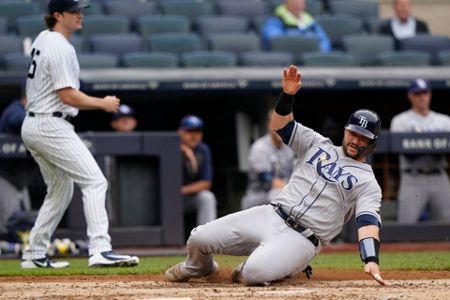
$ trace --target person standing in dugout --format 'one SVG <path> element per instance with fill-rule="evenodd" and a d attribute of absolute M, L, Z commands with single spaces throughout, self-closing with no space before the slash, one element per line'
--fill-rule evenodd
<path fill-rule="evenodd" d="M 115 254 L 112 250 L 111 241 L 108 231 L 109 224 L 105 204 L 107 181 L 89 150 L 76 133 L 70 120 L 77 115 L 80 109 L 90 110 L 97 109 L 112 113 L 117 112 L 121 100 L 114 96 L 100 98 L 89 96 L 79 90 L 79 65 L 74 47 L 69 42 L 72 34 L 82 28 L 83 15 L 81 10 L 89 5 L 81 0 L 50 0 L 48 4 L 48 14 L 45 18 L 48 29 L 41 32 L 32 44 L 31 60 L 27 78 L 26 91 L 29 102 L 26 109 L 26 114 L 21 133 L 24 144 L 38 164 L 47 187 L 47 193 L 30 234 L 30 244 L 23 252 L 21 265 L 23 269 L 39 268 L 63 268 L 68 266 L 69 262 L 54 262 L 47 256 L 47 247 L 53 234 L 72 198 L 74 181 L 81 188 L 89 242 L 89 267 L 114 266 L 133 266 L 138 264 L 139 257 Z"/>
<path fill-rule="evenodd" d="M 166 280 L 172 282 L 185 282 L 192 278 L 204 277 L 218 271 L 218 264 L 214 261 L 213 254 L 244 255 L 248 256 L 245 262 L 236 267 L 231 276 L 233 282 L 240 282 L 251 285 L 267 285 L 271 282 L 295 275 L 303 271 L 309 276 L 311 269 L 309 265 L 312 260 L 342 229 L 343 225 L 355 215 L 358 232 L 360 255 L 365 264 L 364 271 L 382 285 L 386 284 L 380 275 L 379 256 L 381 219 L 380 215 L 381 189 L 370 166 L 364 160 L 374 151 L 378 141 L 381 128 L 380 119 L 375 112 L 364 109 L 358 110 L 351 115 L 346 125 L 342 146 L 336 146 L 327 138 L 294 120 L 293 111 L 294 98 L 301 87 L 301 76 L 296 67 L 292 66 L 283 70 L 282 91 L 275 108 L 271 126 L 297 155 L 298 161 L 289 182 L 270 204 L 258 206 L 222 217 L 206 224 L 199 226 L 192 231 L 187 243 L 188 254 L 186 260 L 168 269 L 165 274 Z"/>

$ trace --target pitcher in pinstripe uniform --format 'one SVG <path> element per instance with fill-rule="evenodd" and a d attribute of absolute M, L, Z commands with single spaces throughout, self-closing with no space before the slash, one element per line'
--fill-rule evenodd
<path fill-rule="evenodd" d="M 373 111 L 362 109 L 352 113 L 345 128 L 342 146 L 336 146 L 328 139 L 309 128 L 295 121 L 292 110 L 295 95 L 301 86 L 301 77 L 295 65 L 283 70 L 282 90 L 269 125 L 297 155 L 297 163 L 288 183 L 269 204 L 257 206 L 220 218 L 194 229 L 187 242 L 188 255 L 186 261 L 172 267 L 166 271 L 165 276 L 168 281 L 181 282 L 193 278 L 206 276 L 216 271 L 219 267 L 212 257 L 214 253 L 237 255 L 248 255 L 248 259 L 232 272 L 232 281 L 255 285 L 264 285 L 304 271 L 309 276 L 311 269 L 308 265 L 314 257 L 318 255 L 323 245 L 328 244 L 341 230 L 344 224 L 355 214 L 358 233 L 361 258 L 365 264 L 364 271 L 381 284 L 386 284 L 381 276 L 378 264 L 379 258 L 379 238 L 381 190 L 369 165 L 365 163 L 366 157 L 375 150 L 381 127 L 380 119 Z"/>
<path fill-rule="evenodd" d="M 30 235 L 30 243 L 23 253 L 21 267 L 26 268 L 63 268 L 69 266 L 68 262 L 54 262 L 47 257 L 47 246 L 53 234 L 72 198 L 74 181 L 81 188 L 89 242 L 89 266 L 130 266 L 137 265 L 139 261 L 138 257 L 112 253 L 110 237 L 108 233 L 108 220 L 105 204 L 105 196 L 107 188 L 107 181 L 92 155 L 76 133 L 70 119 L 77 115 L 79 109 L 100 109 L 110 113 L 118 111 L 120 100 L 114 96 L 98 98 L 87 95 L 79 90 L 79 65 L 74 47 L 69 42 L 73 33 L 82 28 L 83 15 L 81 10 L 89 5 L 81 0 L 51 0 L 48 5 L 48 14 L 45 18 L 48 29 L 41 32 L 33 43 L 26 89 L 29 100 L 27 107 L 27 115 L 23 123 L 21 135 L 25 145 L 38 164 L 47 185 L 47 194 Z"/>

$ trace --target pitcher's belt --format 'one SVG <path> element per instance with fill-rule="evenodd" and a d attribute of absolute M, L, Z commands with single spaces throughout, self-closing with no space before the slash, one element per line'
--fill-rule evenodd
<path fill-rule="evenodd" d="M 66 115 L 61 112 L 57 111 L 47 115 L 52 115 L 50 116 L 61 118 L 69 122 L 71 122 L 73 118 L 72 116 Z M 34 117 L 38 114 L 33 112 L 29 111 L 31 112 L 28 112 L 28 116 L 33 117 Z"/>
<path fill-rule="evenodd" d="M 302 233 L 308 229 L 298 222 L 296 221 L 294 217 L 289 215 L 284 211 L 280 205 L 272 204 L 271 204 L 274 208 L 278 215 L 284 220 L 286 224 L 294 230 L 300 233 Z M 319 242 L 318 238 L 313 234 L 306 238 L 316 247 L 318 246 Z"/>

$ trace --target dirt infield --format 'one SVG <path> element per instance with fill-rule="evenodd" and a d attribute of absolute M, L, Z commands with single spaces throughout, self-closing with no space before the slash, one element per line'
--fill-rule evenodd
<path fill-rule="evenodd" d="M 0 278 L 0 299 L 128 299 L 247 299 L 251 298 L 272 299 L 389 299 L 450 299 L 450 271 L 436 272 L 390 271 L 382 273 L 390 286 L 381 286 L 359 271 L 351 271 L 347 270 L 337 271 L 318 270 L 314 272 L 313 279 L 308 280 L 302 275 L 280 282 L 275 283 L 267 287 L 248 287 L 241 284 L 233 284 L 229 278 L 231 270 L 221 270 L 217 276 L 213 278 L 193 280 L 187 283 L 168 283 L 164 281 L 162 274 L 150 276 L 87 276 L 51 277 L 6 277 Z"/>

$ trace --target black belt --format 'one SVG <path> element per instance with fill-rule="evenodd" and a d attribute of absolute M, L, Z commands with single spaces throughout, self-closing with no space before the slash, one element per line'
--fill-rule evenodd
<path fill-rule="evenodd" d="M 73 118 L 73 117 L 68 115 L 64 116 L 65 115 L 61 112 L 54 112 L 51 114 L 54 118 L 55 117 L 61 118 L 69 122 L 71 122 Z M 28 116 L 33 117 L 34 117 L 37 115 L 33 112 L 28 112 Z"/>
<path fill-rule="evenodd" d="M 300 233 L 302 233 L 306 230 L 308 229 L 295 220 L 296 219 L 292 216 L 287 214 L 279 205 L 272 204 L 270 205 L 274 206 L 275 210 L 280 217 L 284 220 L 286 224 L 294 230 Z M 319 245 L 319 241 L 317 237 L 313 234 L 306 238 L 316 247 Z"/>
<path fill-rule="evenodd" d="M 409 174 L 417 174 L 426 175 L 441 174 L 442 170 L 440 169 L 406 169 L 402 172 Z"/>

